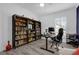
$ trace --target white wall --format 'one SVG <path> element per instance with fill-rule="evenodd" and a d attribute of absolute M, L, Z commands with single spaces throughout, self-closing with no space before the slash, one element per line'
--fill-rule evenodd
<path fill-rule="evenodd" d="M 39 17 L 41 22 L 42 22 L 42 33 L 43 33 L 46 31 L 44 30 L 49 28 L 47 27 L 55 27 L 55 18 L 66 17 L 67 17 L 67 26 L 66 33 L 68 33 L 72 34 L 76 33 L 76 7 L 72 7 L 74 8 L 67 9 L 59 12 L 52 13 L 44 16 L 41 16 Z M 66 42 L 66 37 L 63 37 L 63 42 Z"/>
<path fill-rule="evenodd" d="M 5 45 L 6 45 L 8 40 L 11 41 L 11 45 L 12 43 L 12 16 L 13 14 L 24 15 L 25 17 L 32 18 L 36 20 L 38 20 L 36 15 L 26 9 L 23 8 L 17 5 L 13 4 L 0 4 L 0 51 L 3 51 L 5 49 Z"/>
<path fill-rule="evenodd" d="M 55 18 L 59 17 L 63 17 L 63 16 L 67 17 L 67 31 L 66 29 L 67 33 L 76 33 L 76 7 L 72 7 L 74 8 L 67 9 L 59 12 L 52 13 L 44 16 L 39 16 L 40 20 L 42 23 L 42 34 L 45 30 L 45 29 L 51 26 L 54 27 L 55 25 L 54 20 L 55 22 Z"/>

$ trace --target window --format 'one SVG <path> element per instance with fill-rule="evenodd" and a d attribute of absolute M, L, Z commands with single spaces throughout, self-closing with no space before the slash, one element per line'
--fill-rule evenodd
<path fill-rule="evenodd" d="M 55 21 L 55 32 L 57 36 L 59 28 L 63 28 L 64 29 L 64 33 L 63 37 L 65 40 L 63 41 L 66 41 L 66 30 L 67 18 L 65 17 L 58 17 L 60 18 L 56 18 Z"/>

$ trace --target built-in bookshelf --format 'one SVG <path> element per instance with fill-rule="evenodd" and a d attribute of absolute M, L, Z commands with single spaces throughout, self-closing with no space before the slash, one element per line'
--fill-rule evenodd
<path fill-rule="evenodd" d="M 15 48 L 23 45 L 31 42 L 36 40 L 41 39 L 41 22 L 33 20 L 34 19 L 30 19 L 22 16 L 14 15 L 12 17 L 12 38 L 13 48 Z"/>
<path fill-rule="evenodd" d="M 29 38 L 28 42 L 30 42 L 34 40 L 35 40 L 36 35 L 35 34 L 35 21 L 29 20 L 28 21 L 28 38 Z"/>
<path fill-rule="evenodd" d="M 40 26 L 41 23 L 40 22 L 36 22 L 35 25 L 36 25 L 35 29 L 36 27 L 36 39 L 40 39 L 41 38 L 41 34 L 40 36 L 41 32 L 41 27 L 40 29 L 41 25 Z"/>

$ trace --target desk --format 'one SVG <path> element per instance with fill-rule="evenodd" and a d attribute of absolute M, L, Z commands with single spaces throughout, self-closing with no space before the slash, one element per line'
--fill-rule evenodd
<path fill-rule="evenodd" d="M 54 53 L 54 51 L 49 50 L 48 47 L 48 40 L 49 36 L 44 35 L 43 37 L 47 38 L 46 39 L 46 47 L 44 48 L 42 47 L 40 48 L 49 52 Z"/>

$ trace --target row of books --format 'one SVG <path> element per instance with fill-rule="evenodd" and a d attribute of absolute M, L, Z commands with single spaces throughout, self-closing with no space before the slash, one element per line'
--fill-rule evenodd
<path fill-rule="evenodd" d="M 17 25 L 15 26 L 26 26 L 26 24 L 24 23 L 18 22 L 14 23 Z"/>
<path fill-rule="evenodd" d="M 23 44 L 27 42 L 25 40 L 27 39 L 23 40 L 17 41 L 15 43 L 15 46 L 18 46 Z"/>
<path fill-rule="evenodd" d="M 19 35 L 15 37 L 16 40 L 23 39 L 27 38 L 27 36 L 25 35 Z"/>
<path fill-rule="evenodd" d="M 22 22 L 26 23 L 26 21 L 20 18 L 18 18 L 17 17 L 16 22 Z"/>
<path fill-rule="evenodd" d="M 28 34 L 27 33 L 26 31 L 19 31 L 15 33 L 17 34 L 16 35 Z"/>
<path fill-rule="evenodd" d="M 17 27 L 16 25 L 16 31 L 22 31 L 20 30 L 26 31 L 27 29 L 27 27 Z"/>

